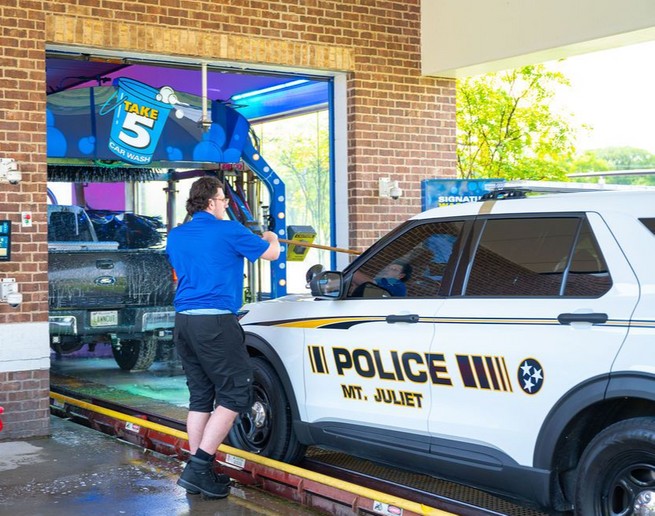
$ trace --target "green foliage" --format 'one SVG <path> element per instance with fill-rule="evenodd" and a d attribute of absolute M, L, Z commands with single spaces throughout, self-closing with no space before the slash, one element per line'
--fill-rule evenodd
<path fill-rule="evenodd" d="M 642 169 L 650 170 L 655 169 L 655 155 L 643 149 L 626 146 L 627 147 L 609 147 L 587 151 L 570 163 L 570 173 L 576 173 L 633 170 Z M 635 185 L 645 185 L 650 186 L 655 185 L 655 175 L 605 176 L 605 183 Z M 599 181 L 598 177 L 584 178 L 584 181 L 595 182 Z"/>
<path fill-rule="evenodd" d="M 575 150 L 573 145 L 575 130 L 565 118 L 552 112 L 550 102 L 558 85 L 568 85 L 568 81 L 561 73 L 547 70 L 543 65 L 533 65 L 514 70 L 457 80 L 457 161 L 458 175 L 463 178 L 498 177 L 509 179 L 552 180 L 565 180 L 568 172 L 567 162 L 573 157 Z"/>
<path fill-rule="evenodd" d="M 568 173 L 580 173 L 597 172 L 613 170 L 613 165 L 609 162 L 599 156 L 596 151 L 586 151 L 578 156 L 576 156 L 574 160 L 570 162 Z"/>
<path fill-rule="evenodd" d="M 262 143 L 261 153 L 271 165 L 284 182 L 286 190 L 287 225 L 310 225 L 318 232 L 315 242 L 329 244 L 330 215 L 329 198 L 330 189 L 329 180 L 329 127 L 327 110 L 263 124 L 256 127 L 256 131 Z"/>
<path fill-rule="evenodd" d="M 609 163 L 611 167 L 610 170 L 620 170 L 643 169 L 655 167 L 655 156 L 646 150 L 632 147 L 609 147 L 593 151 L 597 157 Z"/>

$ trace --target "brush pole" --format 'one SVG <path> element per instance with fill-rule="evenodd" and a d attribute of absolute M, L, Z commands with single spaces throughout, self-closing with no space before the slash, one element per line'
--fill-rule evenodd
<path fill-rule="evenodd" d="M 284 239 L 279 239 L 279 242 L 290 245 L 294 245 L 325 250 L 350 254 L 357 255 L 361 254 L 360 252 L 352 250 L 335 247 L 327 246 L 318 244 L 308 243 L 290 240 Z"/>

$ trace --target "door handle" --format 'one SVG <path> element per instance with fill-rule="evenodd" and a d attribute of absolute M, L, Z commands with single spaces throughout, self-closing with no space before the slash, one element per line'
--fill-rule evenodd
<path fill-rule="evenodd" d="M 99 269 L 112 269 L 114 268 L 114 264 L 113 260 L 109 259 L 99 259 L 101 260 L 96 260 L 96 267 Z"/>
<path fill-rule="evenodd" d="M 585 322 L 593 324 L 601 324 L 606 323 L 608 319 L 608 315 L 604 313 L 563 313 L 558 316 L 558 322 L 563 325 L 568 325 L 572 323 L 579 322 Z"/>
<path fill-rule="evenodd" d="M 411 323 L 419 323 L 419 314 L 407 314 L 405 315 L 388 315 L 386 318 L 386 322 L 391 324 L 400 322 Z"/>

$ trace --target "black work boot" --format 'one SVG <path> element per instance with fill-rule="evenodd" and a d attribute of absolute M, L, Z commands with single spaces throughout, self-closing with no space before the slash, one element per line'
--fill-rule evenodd
<path fill-rule="evenodd" d="M 201 493 L 210 498 L 223 498 L 229 495 L 230 489 L 230 476 L 223 474 L 217 474 L 212 467 L 213 461 L 206 461 L 192 455 L 189 461 L 177 482 L 178 485 L 186 489 L 189 494 L 197 494 Z"/>

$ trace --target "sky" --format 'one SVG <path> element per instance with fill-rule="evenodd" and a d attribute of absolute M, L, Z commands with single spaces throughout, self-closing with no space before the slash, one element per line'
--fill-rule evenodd
<path fill-rule="evenodd" d="M 571 86 L 558 92 L 554 101 L 557 109 L 564 113 L 573 113 L 575 124 L 585 124 L 593 128 L 589 133 L 578 133 L 576 145 L 579 152 L 610 146 L 629 146 L 644 149 L 655 154 L 655 68 L 652 64 L 655 60 L 655 41 L 567 58 L 563 61 L 548 63 L 569 78 Z"/>

